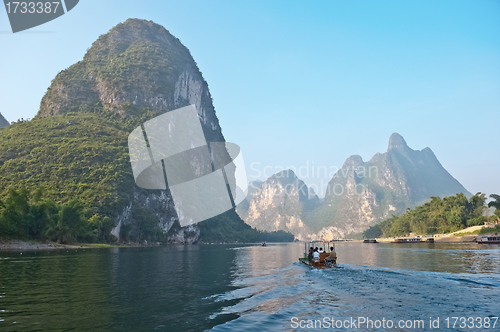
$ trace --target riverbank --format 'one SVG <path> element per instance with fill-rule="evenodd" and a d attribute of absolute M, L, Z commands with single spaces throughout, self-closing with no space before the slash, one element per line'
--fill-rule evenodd
<path fill-rule="evenodd" d="M 13 241 L 0 242 L 0 251 L 21 251 L 42 250 L 46 250 L 69 249 L 73 249 L 86 248 L 82 245 L 75 245 L 52 243 L 48 243 L 28 242 L 24 241 L 12 240 Z"/>
<path fill-rule="evenodd" d="M 42 251 L 49 250 L 72 249 L 78 249 L 85 248 L 89 249 L 94 248 L 126 247 L 137 247 L 154 246 L 158 245 L 142 245 L 138 243 L 120 243 L 114 244 L 92 243 L 61 244 L 60 243 L 50 242 L 45 243 L 30 241 L 11 240 L 7 241 L 0 242 L 0 251 Z"/>
<path fill-rule="evenodd" d="M 132 242 L 124 243 L 107 244 L 97 243 L 88 243 L 66 244 L 61 244 L 53 242 L 44 243 L 29 241 L 11 240 L 9 241 L 0 242 L 0 251 L 35 251 L 56 250 L 63 249 L 100 248 L 123 247 L 156 247 L 170 245 L 186 245 L 181 243 L 171 243 L 165 244 L 157 242 L 147 243 L 136 243 Z M 261 245 L 261 242 L 251 243 L 234 242 L 232 243 L 212 243 L 198 242 L 195 244 L 208 244 L 212 245 L 217 244 L 217 245 L 224 244 L 234 244 Z M 269 245 L 275 242 L 272 242 L 268 242 Z M 285 242 L 276 242 L 277 243 L 287 243 Z"/>
<path fill-rule="evenodd" d="M 494 231 L 496 229 L 492 229 L 492 232 L 488 233 L 483 233 L 479 234 L 479 231 L 485 228 L 493 228 L 489 226 L 479 225 L 481 226 L 472 226 L 452 233 L 444 234 L 434 234 L 433 236 L 421 235 L 409 236 L 409 238 L 419 237 L 423 239 L 433 237 L 435 243 L 467 243 L 476 242 L 479 237 L 484 236 L 495 236 L 499 233 Z M 385 243 L 392 242 L 397 238 L 406 238 L 404 237 L 392 237 L 388 238 L 376 238 L 377 242 Z"/>

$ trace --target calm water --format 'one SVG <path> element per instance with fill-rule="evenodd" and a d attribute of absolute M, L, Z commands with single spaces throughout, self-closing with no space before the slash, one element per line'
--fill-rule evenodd
<path fill-rule="evenodd" d="M 476 317 L 500 316 L 500 250 L 498 245 L 454 244 L 382 244 L 338 243 L 336 247 L 342 269 L 326 270 L 313 270 L 296 262 L 302 254 L 303 243 L 271 244 L 266 247 L 245 245 L 202 245 L 153 248 L 124 248 L 94 249 L 45 252 L 0 252 L 0 331 L 297 331 L 311 331 L 311 328 L 293 328 L 291 319 L 314 320 L 326 317 L 341 319 L 367 317 L 373 320 L 424 320 L 426 325 L 419 331 L 428 330 L 429 318 L 440 318 L 441 329 L 463 331 L 472 329 L 446 329 L 445 317 Z M 356 330 L 411 330 L 407 329 L 362 328 Z M 493 330 L 500 330 L 500 321 Z"/>

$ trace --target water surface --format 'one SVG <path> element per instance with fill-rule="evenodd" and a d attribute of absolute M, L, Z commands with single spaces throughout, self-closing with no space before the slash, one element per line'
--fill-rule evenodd
<path fill-rule="evenodd" d="M 314 270 L 297 262 L 305 246 L 300 243 L 285 244 L 253 245 L 200 245 L 151 248 L 119 248 L 53 251 L 49 252 L 0 252 L 0 331 L 288 331 L 313 329 L 293 329 L 292 319 L 313 320 L 329 317 L 340 319 L 363 316 L 373 319 L 414 320 L 440 317 L 441 322 L 451 316 L 476 317 L 499 316 L 500 254 L 499 245 L 455 244 L 383 244 L 337 243 L 336 247 L 342 269 Z"/>

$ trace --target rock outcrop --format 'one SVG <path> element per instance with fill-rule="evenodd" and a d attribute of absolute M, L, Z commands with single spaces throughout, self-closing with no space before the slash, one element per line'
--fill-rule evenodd
<path fill-rule="evenodd" d="M 287 170 L 278 173 L 272 176 L 264 182 L 254 181 L 249 184 L 249 193 L 246 200 L 239 205 L 237 211 L 247 224 L 260 230 L 273 231 L 281 230 L 290 232 L 295 235 L 298 240 L 309 240 L 312 232 L 304 223 L 302 219 L 308 212 L 319 206 L 319 198 L 303 181 L 299 180 L 293 171 Z"/>
<path fill-rule="evenodd" d="M 0 114 L 0 128 L 1 128 L 5 127 L 9 125 L 8 121 L 3 117 L 1 113 Z"/>

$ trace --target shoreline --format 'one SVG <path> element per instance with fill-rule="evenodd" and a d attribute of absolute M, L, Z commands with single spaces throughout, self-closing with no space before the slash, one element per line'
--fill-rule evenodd
<path fill-rule="evenodd" d="M 42 243 L 44 242 L 29 241 L 13 240 L 1 241 L 0 239 L 0 252 L 40 251 L 45 251 L 65 249 L 89 249 L 112 248 L 155 247 L 174 245 L 186 245 L 189 243 L 166 243 L 168 244 L 156 243 L 144 244 L 131 242 L 127 243 L 116 243 L 112 244 L 102 243 L 89 243 L 63 244 L 52 242 Z M 458 236 L 454 234 L 466 231 L 462 230 L 448 234 L 436 234 L 434 237 L 434 243 L 475 243 L 477 238 L 481 236 L 498 236 L 497 233 L 489 233 Z M 259 242 L 253 243 L 243 243 L 239 242 L 229 243 L 219 243 L 197 242 L 196 244 L 212 245 L 217 244 L 244 244 L 248 245 L 255 244 L 260 244 Z M 334 243 L 343 242 L 358 242 L 362 244 L 363 240 L 355 239 L 342 239 L 329 241 Z M 389 238 L 376 238 L 377 243 L 391 243 L 397 237 L 391 237 Z M 275 242 L 278 243 L 294 243 L 292 242 Z M 306 241 L 293 241 L 296 242 L 308 242 Z M 417 237 L 422 237 L 421 235 Z"/>
<path fill-rule="evenodd" d="M 0 252 L 10 252 L 33 251 L 47 251 L 65 249 L 91 249 L 114 248 L 133 248 L 164 247 L 174 245 L 191 245 L 195 244 L 210 245 L 225 245 L 229 244 L 260 245 L 260 242 L 250 243 L 232 242 L 234 243 L 208 243 L 204 242 L 190 243 L 165 243 L 167 244 L 157 243 L 143 244 L 131 242 L 127 243 L 116 243 L 112 244 L 100 243 L 87 243 L 67 244 L 63 244 L 52 242 L 45 243 L 33 241 L 9 240 L 5 241 L 0 241 Z M 294 243 L 292 242 L 274 242 L 277 243 Z"/>
<path fill-rule="evenodd" d="M 44 251 L 64 249 L 100 248 L 115 247 L 115 245 L 101 244 L 62 244 L 49 242 L 45 243 L 30 241 L 12 240 L 0 242 L 0 252 L 15 251 Z"/>
<path fill-rule="evenodd" d="M 493 233 L 487 233 L 472 235 L 464 235 L 462 236 L 458 235 L 444 234 L 440 234 L 434 237 L 434 243 L 477 243 L 478 238 L 482 237 L 493 236 L 498 236 L 497 233 L 491 232 Z M 395 237 L 393 238 L 376 238 L 378 243 L 391 243 L 396 238 L 406 238 L 404 237 Z M 425 237 L 421 236 L 415 236 L 421 238 L 425 239 Z M 421 243 L 427 243 L 426 241 Z"/>

